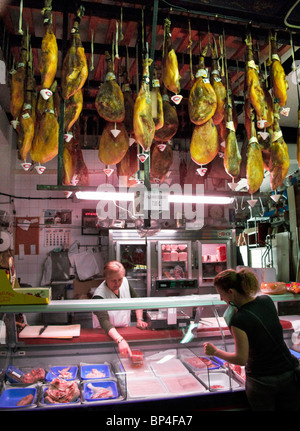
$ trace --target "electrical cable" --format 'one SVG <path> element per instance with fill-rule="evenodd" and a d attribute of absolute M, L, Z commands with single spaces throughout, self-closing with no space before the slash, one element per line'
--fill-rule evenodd
<path fill-rule="evenodd" d="M 35 197 L 17 196 L 13 195 L 1 192 L 0 191 L 0 196 L 4 196 L 8 197 L 12 199 L 19 199 L 36 200 L 66 200 L 66 197 Z"/>

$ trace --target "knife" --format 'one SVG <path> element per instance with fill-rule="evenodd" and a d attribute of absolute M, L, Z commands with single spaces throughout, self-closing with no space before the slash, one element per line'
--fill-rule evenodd
<path fill-rule="evenodd" d="M 40 329 L 39 334 L 40 335 L 43 333 L 48 326 L 49 325 L 44 325 L 44 327 Z"/>

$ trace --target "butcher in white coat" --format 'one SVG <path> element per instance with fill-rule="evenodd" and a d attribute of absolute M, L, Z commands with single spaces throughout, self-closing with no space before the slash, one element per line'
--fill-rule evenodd
<path fill-rule="evenodd" d="M 93 299 L 117 299 L 137 297 L 138 296 L 134 290 L 129 284 L 127 279 L 125 276 L 125 268 L 119 261 L 109 261 L 104 268 L 104 276 L 105 280 L 98 286 L 93 295 Z M 111 310 L 107 311 L 94 312 L 98 318 L 100 325 L 106 332 L 118 345 L 119 350 L 122 357 L 131 356 L 131 351 L 127 342 L 118 332 L 116 328 L 130 326 L 131 320 L 131 310 Z M 143 320 L 143 310 L 136 310 L 137 327 L 143 329 L 149 325 Z"/>

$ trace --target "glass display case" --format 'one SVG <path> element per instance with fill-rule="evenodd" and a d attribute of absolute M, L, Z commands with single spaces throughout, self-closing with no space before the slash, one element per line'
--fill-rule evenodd
<path fill-rule="evenodd" d="M 118 300 L 77 300 L 53 301 L 45 305 L 0 306 L 0 316 L 6 327 L 6 344 L 0 344 L 0 410 L 28 409 L 45 410 L 60 408 L 85 408 L 108 411 L 133 409 L 137 412 L 146 409 L 150 402 L 153 412 L 165 409 L 178 409 L 178 398 L 182 410 L 190 411 L 191 402 L 197 402 L 197 409 L 204 410 L 213 403 L 214 409 L 236 406 L 247 407 L 244 390 L 245 377 L 243 367 L 230 367 L 217 357 L 205 357 L 203 344 L 208 341 L 212 342 L 219 348 L 229 351 L 234 349 L 233 341 L 222 316 L 224 306 L 224 302 L 216 295 L 190 295 L 182 297 L 154 298 L 137 298 Z M 130 346 L 133 354 L 131 359 L 120 357 L 117 345 L 100 329 L 80 329 L 80 334 L 72 337 L 61 337 L 47 338 L 39 329 L 34 337 L 23 337 L 16 331 L 16 316 L 22 312 L 30 322 L 30 316 L 47 313 L 76 312 L 90 312 L 98 310 L 144 309 L 144 314 L 152 310 L 172 309 L 176 307 L 193 311 L 188 324 L 183 327 L 177 322 L 167 323 L 168 330 L 150 327 L 140 331 L 133 322 L 129 328 L 118 328 L 119 333 L 126 339 Z M 289 301 L 298 299 L 296 295 L 286 294 L 273 300 Z M 68 392 L 64 401 L 55 398 L 55 389 Z M 202 317 L 202 311 L 208 308 L 213 310 L 211 318 Z M 284 329 L 286 342 L 290 343 L 292 329 Z"/>

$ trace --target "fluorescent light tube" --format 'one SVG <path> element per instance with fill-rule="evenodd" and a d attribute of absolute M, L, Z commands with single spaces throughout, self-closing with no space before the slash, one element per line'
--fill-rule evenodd
<path fill-rule="evenodd" d="M 234 198 L 225 196 L 207 196 L 179 195 L 171 195 L 171 193 L 168 197 L 169 202 L 180 203 L 192 203 L 213 204 L 224 204 L 222 205 L 231 204 L 234 200 Z"/>
<path fill-rule="evenodd" d="M 116 201 L 114 200 L 121 201 L 134 201 L 134 193 L 119 192 L 87 191 L 77 191 L 75 196 L 79 199 L 92 200 L 105 200 Z"/>

